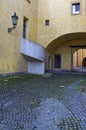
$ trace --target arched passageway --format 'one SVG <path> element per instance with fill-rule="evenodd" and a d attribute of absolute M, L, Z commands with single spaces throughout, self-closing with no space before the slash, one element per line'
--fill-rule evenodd
<path fill-rule="evenodd" d="M 80 67 L 81 69 L 84 68 L 85 70 L 86 64 L 86 58 L 85 60 L 86 56 L 86 33 L 68 33 L 70 34 L 66 34 L 59 37 L 53 40 L 46 48 L 46 70 L 60 70 L 75 71 L 73 70 L 79 71 Z"/>
<path fill-rule="evenodd" d="M 83 60 L 82 65 L 84 67 L 86 67 L 86 56 Z"/>
<path fill-rule="evenodd" d="M 83 49 L 78 49 L 78 50 L 74 52 L 73 57 L 73 70 L 79 71 L 83 72 L 81 71 L 86 71 L 86 49 L 85 49 L 81 48 Z"/>

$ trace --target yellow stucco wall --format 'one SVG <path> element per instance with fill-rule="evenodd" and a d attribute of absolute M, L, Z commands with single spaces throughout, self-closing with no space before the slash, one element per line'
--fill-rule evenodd
<path fill-rule="evenodd" d="M 21 40 L 23 32 L 23 17 L 26 17 L 28 20 L 28 24 L 27 31 L 28 29 L 27 39 L 35 41 L 37 40 L 37 0 L 33 1 L 32 0 L 30 4 L 28 1 L 29 0 L 1 0 L 0 3 L 0 74 L 14 72 L 26 71 L 27 69 L 27 60 L 22 56 L 20 52 L 21 46 Z M 17 27 L 10 33 L 8 33 L 8 28 L 13 26 L 11 17 L 14 13 L 15 11 L 18 17 L 19 17 Z"/>
<path fill-rule="evenodd" d="M 73 66 L 72 63 L 73 65 L 71 58 L 72 57 L 71 52 L 71 47 L 70 49 L 69 45 L 86 45 L 86 26 L 86 22 L 85 24 L 86 18 L 86 1 L 84 0 L 50 0 L 46 0 L 46 2 L 43 0 L 38 0 L 38 42 L 43 45 L 46 49 L 47 54 L 46 59 L 46 69 L 57 69 L 53 67 L 55 66 L 54 60 L 54 56 L 56 53 L 60 53 L 61 55 L 61 70 L 71 70 Z M 72 14 L 72 3 L 77 3 L 80 2 L 80 14 Z M 50 21 L 50 25 L 49 26 L 45 26 L 45 20 L 49 20 Z M 77 49 L 81 49 L 79 48 L 75 48 L 74 51 Z M 73 43 L 70 41 L 74 41 Z M 85 34 L 81 34 L 84 33 L 85 33 Z M 83 41 L 84 38 L 84 43 Z"/>
<path fill-rule="evenodd" d="M 84 0 L 64 0 L 45 0 L 47 1 L 41 0 L 29 0 L 31 1 L 29 4 L 28 0 L 1 0 L 0 5 L 0 56 L 0 74 L 6 73 L 15 72 L 27 71 L 28 61 L 20 52 L 21 46 L 21 40 L 23 32 L 23 17 L 27 17 L 27 39 L 38 43 L 42 45 L 46 48 L 46 52 L 49 51 L 47 56 L 46 58 L 46 66 L 54 69 L 54 58 L 53 58 L 55 53 L 61 53 L 62 57 L 62 64 L 61 69 L 66 69 L 70 70 L 71 68 L 71 48 L 68 47 L 69 45 L 74 44 L 86 45 L 86 1 Z M 15 11 L 19 18 L 18 21 L 17 27 L 10 33 L 7 32 L 8 27 L 9 27 L 13 26 L 12 25 L 11 17 Z M 81 7 L 79 15 L 72 15 L 71 12 L 71 4 L 75 2 L 80 2 Z M 49 20 L 50 24 L 49 26 L 45 26 L 45 20 Z M 47 65 L 48 60 L 48 56 L 50 56 L 52 56 L 50 60 L 51 64 Z M 70 41 L 74 40 L 75 42 L 73 43 Z M 83 32 L 84 34 L 79 34 Z M 71 33 L 75 33 L 74 35 Z M 84 38 L 84 43 L 83 41 Z"/>
<path fill-rule="evenodd" d="M 43 45 L 45 46 L 43 47 L 47 47 L 49 43 L 60 36 L 61 36 L 68 33 L 79 32 L 86 32 L 86 23 L 85 25 L 86 17 L 86 1 L 84 0 L 74 0 L 76 1 L 72 0 L 46 0 L 46 2 L 43 0 L 38 0 L 38 42 L 42 44 Z M 72 3 L 74 3 L 75 2 L 80 2 L 81 6 L 81 13 L 78 15 L 72 15 L 71 12 L 71 7 Z M 50 24 L 49 26 L 45 26 L 45 20 L 49 18 Z"/>

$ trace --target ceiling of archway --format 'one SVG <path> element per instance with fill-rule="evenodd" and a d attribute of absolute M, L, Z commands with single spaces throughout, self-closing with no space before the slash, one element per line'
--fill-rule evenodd
<path fill-rule="evenodd" d="M 78 33 L 72 33 L 63 35 L 53 40 L 46 48 L 46 50 L 52 53 L 54 52 L 59 45 L 64 44 L 69 41 L 80 39 L 86 39 L 86 33 L 82 33 L 84 32 L 80 33 L 82 32 Z"/>

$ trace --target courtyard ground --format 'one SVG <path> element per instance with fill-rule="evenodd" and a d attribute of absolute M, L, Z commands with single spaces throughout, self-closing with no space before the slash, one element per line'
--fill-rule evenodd
<path fill-rule="evenodd" d="M 51 74 L 39 75 L 28 75 L 30 74 L 18 75 L 10 76 L 0 77 L 0 130 L 86 130 L 86 74 L 79 74 L 59 73 L 49 73 Z"/>

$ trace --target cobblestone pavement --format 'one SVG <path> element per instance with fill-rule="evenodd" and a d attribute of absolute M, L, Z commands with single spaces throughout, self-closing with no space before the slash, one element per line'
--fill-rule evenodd
<path fill-rule="evenodd" d="M 49 79 L 49 77 L 41 77 L 41 78 L 33 82 L 31 86 L 30 87 L 26 81 L 24 84 L 21 84 L 21 88 L 17 89 L 12 89 L 12 91 L 8 91 L 8 93 L 2 94 L 0 100 L 0 130 L 86 130 L 86 93 L 79 91 L 77 91 L 76 87 L 80 84 L 81 80 L 76 81 L 74 82 L 69 86 L 62 85 L 58 86 L 57 85 L 57 88 L 52 87 L 57 84 L 58 80 L 58 78 L 54 77 Z"/>

